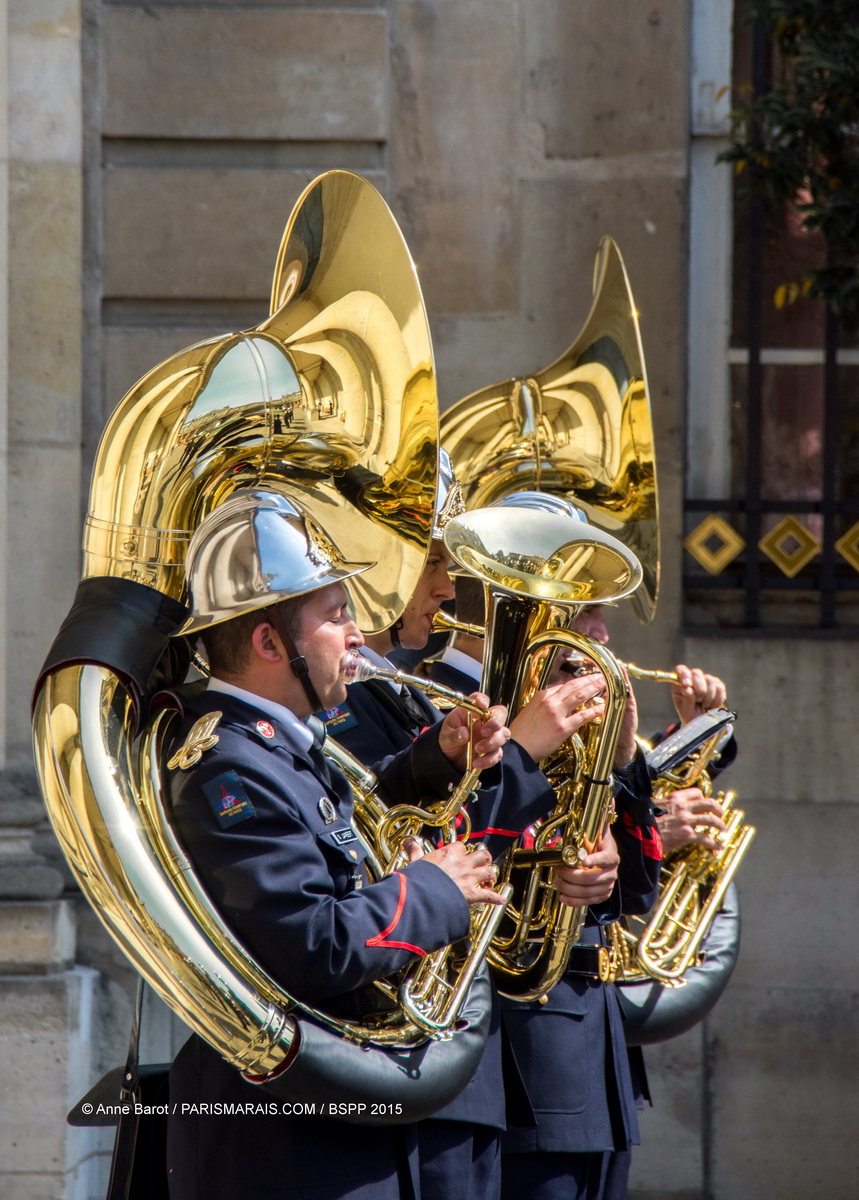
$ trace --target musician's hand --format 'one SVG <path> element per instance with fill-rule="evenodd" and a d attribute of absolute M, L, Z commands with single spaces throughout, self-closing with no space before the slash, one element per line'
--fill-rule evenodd
<path fill-rule="evenodd" d="M 486 707 L 490 715 L 485 721 L 475 716 L 471 724 L 471 737 L 473 750 L 472 767 L 481 770 L 494 766 L 501 760 L 503 748 L 510 739 L 511 734 L 505 725 L 506 709 L 502 706 L 495 706 L 490 709 L 487 695 L 475 692 L 469 698 Z M 469 711 L 463 708 L 456 708 L 448 713 L 441 725 L 439 735 L 439 745 L 445 756 L 452 765 L 464 772 L 467 768 L 467 749 L 469 738 Z"/>
<path fill-rule="evenodd" d="M 675 669 L 679 683 L 671 685 L 672 699 L 680 721 L 684 725 L 708 710 L 724 706 L 726 701 L 726 686 L 720 678 L 705 673 L 698 668 L 690 668 L 684 664 L 678 664 Z"/>
<path fill-rule="evenodd" d="M 636 751 L 636 743 L 635 739 L 638 726 L 638 719 L 636 698 L 625 667 L 621 667 L 622 672 L 626 680 L 626 703 L 621 730 L 616 749 L 614 764 L 615 769 L 627 766 L 632 760 Z"/>
<path fill-rule="evenodd" d="M 587 855 L 580 867 L 559 866 L 554 870 L 554 880 L 561 902 L 569 906 L 584 907 L 603 902 L 610 897 L 616 884 L 619 864 L 619 855 L 611 831 L 607 829 L 598 850 Z"/>
<path fill-rule="evenodd" d="M 722 807 L 716 800 L 704 796 L 698 787 L 692 787 L 674 791 L 659 801 L 660 806 L 668 810 L 664 815 L 656 818 L 663 844 L 664 854 L 693 843 L 715 850 L 719 844 L 713 836 L 713 831 L 724 832 L 726 828 Z"/>
<path fill-rule="evenodd" d="M 416 839 L 409 838 L 403 843 L 410 863 L 422 858 L 435 864 L 450 877 L 460 890 L 469 904 L 487 903 L 497 905 L 504 904 L 504 898 L 492 889 L 497 879 L 498 872 L 485 845 L 478 842 L 470 852 L 462 842 L 448 843 L 428 853 L 424 853 Z"/>
<path fill-rule="evenodd" d="M 568 680 L 537 692 L 510 723 L 510 732 L 537 763 L 552 754 L 563 742 L 584 725 L 602 714 L 604 706 L 601 694 L 604 689 L 602 674 L 596 673 Z"/>

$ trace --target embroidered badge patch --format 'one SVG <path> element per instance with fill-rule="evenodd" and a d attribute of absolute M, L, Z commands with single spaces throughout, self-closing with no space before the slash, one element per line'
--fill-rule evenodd
<path fill-rule="evenodd" d="M 275 736 L 275 728 L 267 721 L 261 720 L 256 723 L 256 731 L 262 736 L 268 739 L 273 739 Z"/>
<path fill-rule="evenodd" d="M 235 772 L 231 771 L 219 776 L 203 785 L 203 790 L 222 828 L 227 828 L 234 824 L 256 815 L 242 783 Z"/>
<path fill-rule="evenodd" d="M 319 800 L 317 806 L 320 815 L 326 824 L 332 824 L 337 818 L 337 813 L 334 804 L 328 796 L 322 796 Z"/>
<path fill-rule="evenodd" d="M 341 733 L 358 725 L 358 721 L 346 703 L 317 714 L 324 721 L 327 733 L 335 737 Z"/>
<path fill-rule="evenodd" d="M 338 845 L 341 845 L 355 841 L 357 836 L 353 829 L 349 828 L 336 830 L 331 832 L 331 836 Z"/>
<path fill-rule="evenodd" d="M 203 753 L 216 745 L 220 739 L 213 733 L 223 716 L 221 711 L 215 711 L 198 719 L 191 727 L 184 743 L 170 759 L 167 765 L 169 769 L 189 769 L 200 761 Z"/>

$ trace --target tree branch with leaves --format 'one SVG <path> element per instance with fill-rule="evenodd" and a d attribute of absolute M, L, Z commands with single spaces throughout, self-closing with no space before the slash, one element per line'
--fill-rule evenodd
<path fill-rule="evenodd" d="M 826 265 L 808 268 L 795 293 L 825 301 L 837 316 L 853 325 L 859 318 L 859 68 L 859 0 L 752 0 L 747 19 L 760 23 L 774 50 L 771 86 L 732 111 L 731 147 L 719 157 L 734 164 L 745 193 L 759 198 L 769 213 L 792 209 L 806 231 L 820 231 L 827 248 Z"/>

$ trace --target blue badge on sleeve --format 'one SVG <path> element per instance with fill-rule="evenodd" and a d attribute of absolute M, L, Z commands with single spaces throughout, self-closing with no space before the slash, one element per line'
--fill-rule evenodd
<path fill-rule="evenodd" d="M 255 816 L 255 812 L 240 780 L 235 772 L 230 771 L 203 785 L 203 790 L 222 828 L 227 828 L 232 825 Z"/>
<path fill-rule="evenodd" d="M 325 723 L 327 733 L 335 737 L 341 733 L 358 725 L 358 720 L 352 713 L 349 706 L 345 703 L 317 714 Z"/>

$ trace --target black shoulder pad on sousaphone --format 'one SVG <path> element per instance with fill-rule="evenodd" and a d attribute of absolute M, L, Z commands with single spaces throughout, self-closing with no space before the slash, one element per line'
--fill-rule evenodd
<path fill-rule="evenodd" d="M 441 442 L 451 456 L 468 510 L 487 507 L 516 491 L 542 491 L 566 498 L 583 509 L 592 523 L 627 546 L 641 563 L 645 579 L 631 600 L 641 622 L 651 621 L 657 604 L 659 577 L 658 503 L 652 420 L 637 313 L 621 255 L 612 238 L 602 238 L 595 265 L 593 303 L 583 329 L 563 356 L 542 371 L 492 384 L 460 400 L 441 415 Z"/>

